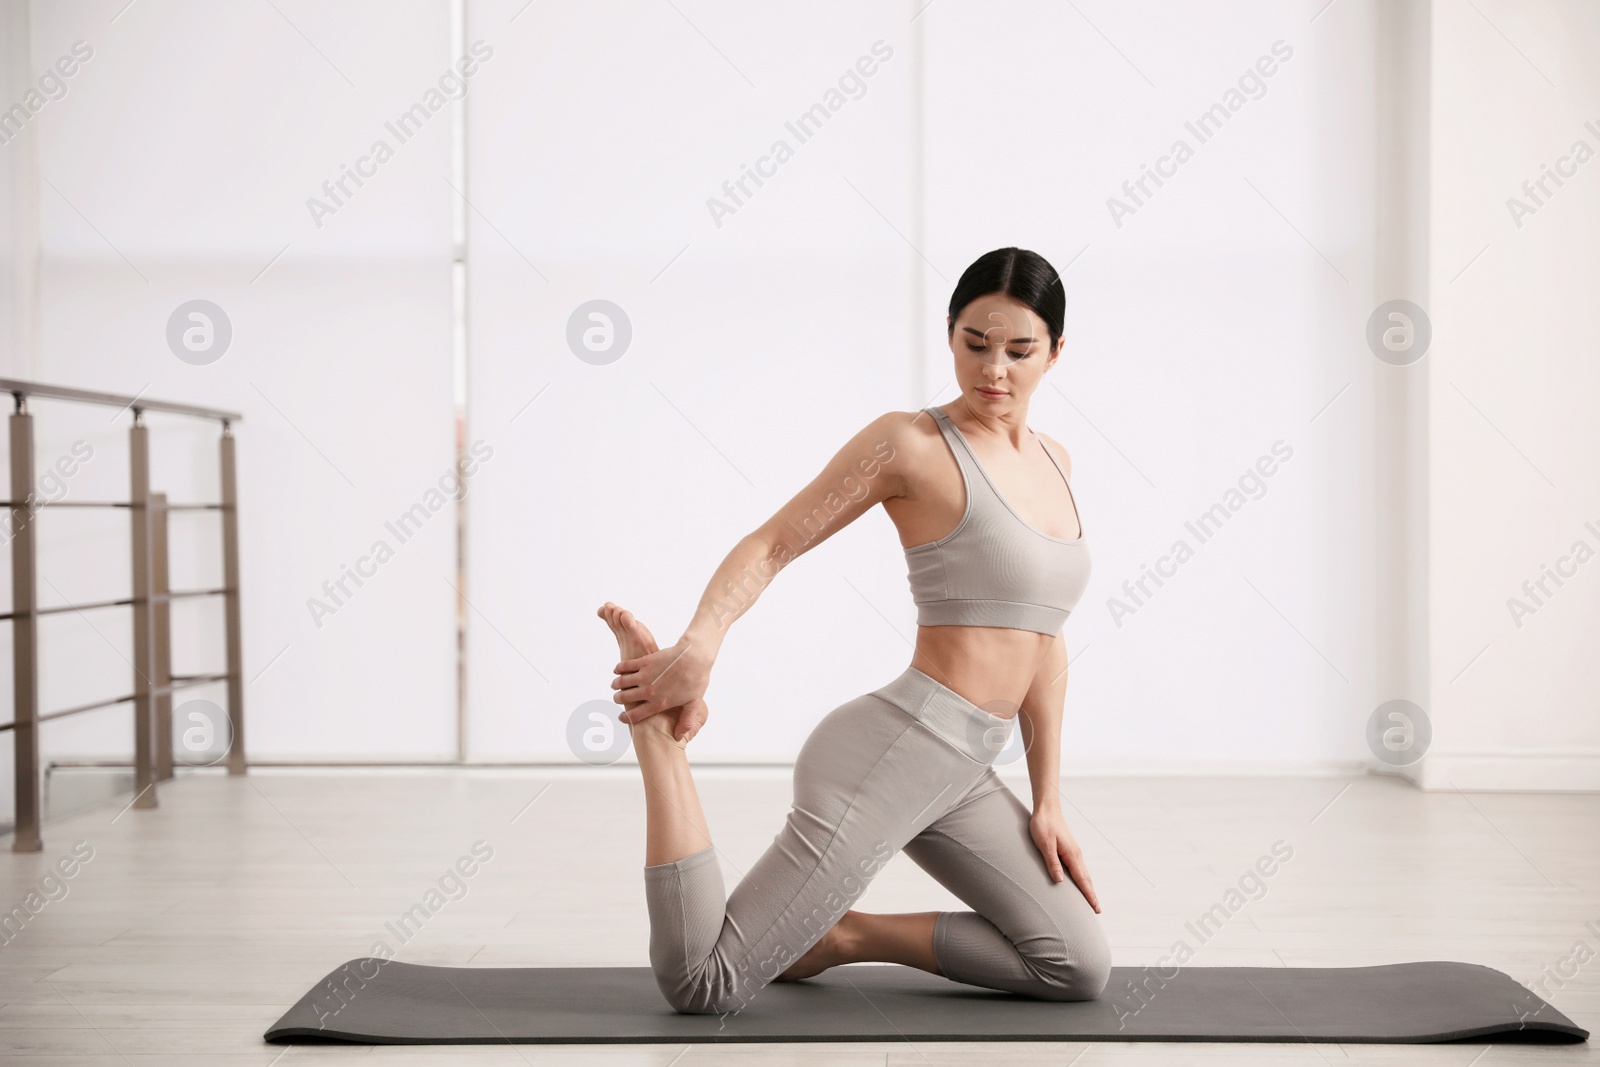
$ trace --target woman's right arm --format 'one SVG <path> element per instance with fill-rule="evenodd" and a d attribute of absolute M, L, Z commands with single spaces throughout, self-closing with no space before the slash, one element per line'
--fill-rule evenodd
<path fill-rule="evenodd" d="M 731 624 L 748 610 L 780 570 L 885 499 L 904 493 L 902 452 L 907 443 L 914 414 L 893 411 L 869 423 L 837 452 L 820 473 L 768 520 L 737 543 L 711 576 L 688 627 L 677 643 L 651 654 L 619 662 L 614 669 L 614 702 L 631 706 L 624 718 L 635 723 L 658 712 L 687 705 L 703 696 L 709 684 L 710 671 Z M 680 723 L 680 733 L 693 734 L 702 723 Z"/>

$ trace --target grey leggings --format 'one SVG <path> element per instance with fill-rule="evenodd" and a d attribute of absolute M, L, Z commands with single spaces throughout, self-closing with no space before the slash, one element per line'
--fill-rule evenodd
<path fill-rule="evenodd" d="M 876 872 L 900 849 L 974 911 L 941 911 L 934 927 L 933 951 L 940 971 L 954 981 L 1054 1000 L 1094 999 L 1109 981 L 1110 951 L 1095 914 L 1071 878 L 1054 883 L 1029 832 L 1030 812 L 995 774 L 992 765 L 1014 722 L 990 714 L 919 670 L 910 668 L 892 683 L 840 705 L 821 720 L 803 745 L 794 768 L 794 801 L 783 828 L 727 898 L 714 846 L 676 860 L 643 868 L 650 924 L 649 956 L 659 986 L 671 1006 L 681 1013 L 723 1013 L 738 1010 L 825 934 L 863 892 Z"/>

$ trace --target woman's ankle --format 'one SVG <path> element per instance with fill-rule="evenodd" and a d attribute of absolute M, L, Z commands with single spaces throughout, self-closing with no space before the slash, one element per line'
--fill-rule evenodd
<path fill-rule="evenodd" d="M 635 746 L 670 747 L 682 750 L 686 747 L 686 742 L 680 741 L 673 736 L 677 724 L 676 715 L 670 712 L 662 712 L 650 716 L 639 722 L 631 725 L 632 737 Z"/>
<path fill-rule="evenodd" d="M 869 942 L 868 931 L 865 927 L 870 917 L 865 913 L 847 909 L 830 932 L 833 939 L 833 950 L 839 964 L 862 962 L 872 962 L 867 953 Z"/>

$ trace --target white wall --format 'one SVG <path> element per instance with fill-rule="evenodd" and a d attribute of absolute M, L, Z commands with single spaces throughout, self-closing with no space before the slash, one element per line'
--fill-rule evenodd
<path fill-rule="evenodd" d="M 19 312 L 26 308 L 30 284 L 27 267 L 36 244 L 31 238 L 30 218 L 36 217 L 29 174 L 37 172 L 32 153 L 32 138 L 24 129 L 19 136 L 5 134 L 6 143 L 0 145 L 0 367 L 25 368 L 29 354 L 28 327 Z M 0 0 L 0 86 L 7 101 L 19 98 L 33 78 L 28 46 L 28 4 L 22 0 Z M 11 732 L 0 732 L 0 813 L 13 810 L 14 746 Z"/>
<path fill-rule="evenodd" d="M 1160 17 L 1111 9 L 1087 13 L 1126 59 L 1067 5 L 1017 3 L 983 7 L 900 5 L 849 5 L 755 17 L 713 8 L 692 15 L 723 58 L 668 8 L 599 5 L 581 14 L 535 6 L 516 23 L 514 61 L 493 67 L 473 105 L 473 185 L 499 230 L 526 236 L 544 282 L 481 220 L 474 220 L 474 435 L 499 426 L 548 383 L 476 492 L 470 560 L 483 618 L 473 618 L 472 756 L 566 758 L 565 717 L 582 701 L 606 697 L 613 647 L 591 612 L 608 597 L 635 608 L 665 643 L 676 638 L 721 554 L 805 482 L 852 431 L 881 411 L 944 402 L 955 394 L 942 321 L 951 286 L 976 254 L 1012 242 L 1041 251 L 1066 272 L 1068 353 L 1031 417 L 1070 447 L 1096 574 L 1067 638 L 1078 661 L 1069 698 L 1068 766 L 1340 765 L 1364 758 L 1363 723 L 1378 699 L 1372 679 L 1371 400 L 1362 330 L 1372 302 L 1372 170 L 1370 6 L 1346 4 L 1310 25 L 1299 6 L 1259 3 L 1216 15 L 1163 4 Z M 876 513 L 788 570 L 725 644 L 709 696 L 714 724 L 696 743 L 703 759 L 786 758 L 821 714 L 903 670 L 915 625 L 901 557 L 888 521 Z M 869 90 L 719 230 L 702 203 L 876 37 L 897 49 Z M 1118 625 L 1109 602 L 1281 440 L 1293 456 L 1164 589 Z M 599 294 L 631 310 L 640 339 L 618 364 L 590 368 L 564 349 L 560 326 L 577 302 Z M 1280 40 L 1293 52 L 1209 144 L 1183 129 Z M 1180 136 L 1198 145 L 1194 159 L 1119 228 L 1105 203 Z M 920 33 L 925 50 L 924 217 L 914 218 L 904 176 L 912 113 L 905 86 Z M 906 361 L 912 263 L 925 292 L 923 349 Z M 521 5 L 475 5 L 480 27 Z M 750 475 L 748 485 L 701 433 Z"/>
<path fill-rule="evenodd" d="M 1429 390 L 1431 689 L 1437 743 L 1422 772 L 1429 788 L 1600 789 L 1600 502 L 1600 437 L 1594 417 L 1600 405 L 1600 246 L 1600 8 L 1580 2 L 1528 3 L 1437 0 L 1434 5 L 1431 290 L 1435 337 Z M 1540 205 L 1521 188 L 1548 167 L 1577 172 L 1536 192 Z M 1580 140 L 1587 145 L 1587 163 L 1561 162 Z M 1547 567 L 1566 574 L 1538 589 Z M 1511 197 L 1534 211 L 1514 218 Z M 1534 610 L 1513 616 L 1512 600 Z"/>
<path fill-rule="evenodd" d="M 687 13 L 656 3 L 536 5 L 473 3 L 469 33 L 497 49 L 471 104 L 472 288 L 471 438 L 493 443 L 494 455 L 474 484 L 470 523 L 470 758 L 569 760 L 566 719 L 584 701 L 606 699 L 617 646 L 594 610 L 609 598 L 635 610 L 665 644 L 676 640 L 720 558 L 818 471 L 845 439 L 884 410 L 909 407 L 908 251 L 876 212 L 903 221 L 908 197 L 908 33 L 903 5 L 831 3 L 779 11 L 721 6 Z M 791 568 L 727 639 L 709 697 L 716 721 L 700 753 L 710 758 L 789 758 L 823 711 L 903 671 L 911 622 L 903 567 L 888 520 L 880 512 L 836 536 Z M 566 321 L 579 304 L 598 297 L 617 303 L 632 322 L 632 346 L 611 365 L 589 365 L 567 348 Z M 879 43 L 888 56 L 805 144 L 785 129 Z M 795 154 L 718 226 L 706 202 L 783 138 Z"/>
<path fill-rule="evenodd" d="M 8 111 L 0 120 L 0 323 L 0 358 L 4 366 L 33 369 L 38 311 L 38 135 L 25 120 L 9 111 L 10 106 L 38 88 L 31 56 L 29 4 L 24 0 L 7 0 L 0 4 L 0 92 Z"/>
<path fill-rule="evenodd" d="M 384 526 L 419 500 L 452 465 L 449 118 L 436 116 L 319 228 L 306 201 L 386 134 L 385 124 L 432 87 L 449 63 L 447 6 L 434 0 L 349 5 L 33 4 L 31 55 L 35 74 L 83 41 L 94 53 L 31 122 L 40 143 L 45 314 L 37 369 L 6 360 L 3 374 L 237 409 L 248 749 L 251 758 L 450 759 L 454 754 L 453 520 L 436 516 L 403 545 Z M 124 595 L 128 585 L 126 516 L 60 510 L 42 519 L 40 598 L 47 605 Z M 52 617 L 41 655 L 44 710 L 132 691 L 127 610 Z M 69 483 L 69 499 L 125 498 L 127 415 L 40 400 L 35 406 L 41 468 L 84 438 L 96 455 Z M 152 415 L 155 485 L 176 500 L 216 500 L 216 427 Z M 166 344 L 167 318 L 180 303 L 196 297 L 220 304 L 233 324 L 232 345 L 218 362 L 199 367 L 179 360 Z M 125 756 L 131 749 L 131 710 L 126 706 L 43 726 L 45 758 Z M 216 516 L 174 516 L 174 585 L 221 585 Z M 220 601 L 177 610 L 177 671 L 221 669 Z M 318 627 L 307 602 L 383 537 L 396 545 L 395 557 Z M 184 694 L 222 701 L 220 687 Z"/>
<path fill-rule="evenodd" d="M 986 32 L 980 10 L 929 10 L 929 254 L 951 281 L 976 252 L 1007 242 L 1039 247 L 1063 270 L 1068 296 L 1066 355 L 1031 418 L 1069 447 L 1094 561 L 1095 576 L 1066 633 L 1076 666 L 1068 696 L 1066 766 L 1073 768 L 1272 765 L 1283 769 L 1358 761 L 1365 753 L 1360 727 L 1376 696 L 1368 646 L 1373 562 L 1366 480 L 1372 411 L 1360 328 L 1370 307 L 1372 166 L 1370 7 L 1342 4 L 1315 21 L 1304 5 L 1260 3 L 1201 10 L 1182 5 L 1087 10 L 1041 3 L 1018 9 L 1012 33 Z M 1186 126 L 1220 101 L 1262 57 L 1271 72 L 1204 143 Z M 1140 205 L 1122 190 L 1182 139 L 1194 153 Z M 1183 540 L 1196 554 L 1149 597 L 1123 592 Z M 1279 442 L 1293 455 L 1259 486 L 1229 500 L 1240 479 Z M 1235 514 L 1203 545 L 1185 526 L 1218 502 Z M 949 380 L 947 351 L 931 359 L 929 381 Z M 1106 201 L 1114 196 L 1137 210 L 1115 221 Z M 947 295 L 950 284 L 930 278 L 930 290 Z"/>
<path fill-rule="evenodd" d="M 1043 252 L 1065 273 L 1068 349 L 1030 420 L 1068 445 L 1096 571 L 1066 638 L 1074 658 L 1064 761 L 1069 771 L 1335 768 L 1370 763 L 1363 728 L 1376 705 L 1401 695 L 1424 703 L 1439 732 L 1422 781 L 1479 782 L 1574 747 L 1594 765 L 1593 595 L 1580 574 L 1519 631 L 1503 602 L 1596 519 L 1592 452 L 1573 436 L 1595 394 L 1591 165 L 1519 231 L 1502 202 L 1577 135 L 1594 94 L 1594 17 L 1577 3 L 1484 6 L 1525 59 L 1463 2 L 1432 5 L 1432 212 L 1424 226 L 1436 345 L 1426 361 L 1428 518 L 1424 693 L 1381 649 L 1393 514 L 1384 515 L 1393 378 L 1365 346 L 1366 318 L 1397 283 L 1376 219 L 1394 199 L 1382 162 L 1376 2 L 1109 5 L 842 3 L 788 7 L 469 0 L 467 40 L 494 49 L 469 82 L 470 415 L 463 439 L 493 448 L 468 492 L 469 760 L 567 759 L 566 718 L 583 701 L 606 698 L 614 649 L 593 608 L 615 598 L 674 640 L 721 555 L 815 473 L 844 438 L 877 414 L 951 399 L 943 310 L 958 273 L 980 252 L 1013 242 Z M 319 228 L 305 206 L 452 62 L 446 2 L 394 5 L 33 5 L 34 67 L 86 40 L 96 53 L 39 118 L 45 310 L 37 375 L 45 380 L 239 408 L 249 751 L 255 759 L 443 760 L 455 756 L 454 540 L 445 510 L 318 628 L 306 604 L 435 484 L 454 459 L 450 369 L 450 114 L 443 110 Z M 698 753 L 707 760 L 786 759 L 827 709 L 900 673 L 915 621 L 892 526 L 876 512 L 790 567 L 725 644 Z M 46 643 L 46 708 L 122 689 L 127 621 L 107 618 Z M 46 599 L 101 596 L 127 579 L 124 532 L 65 515 L 44 560 Z M 70 492 L 108 499 L 123 485 L 125 422 L 40 403 L 40 463 L 86 438 L 98 455 Z M 229 354 L 205 368 L 178 361 L 162 336 L 171 309 L 195 296 L 221 303 L 236 328 Z M 214 437 L 161 419 L 157 485 L 178 497 L 215 495 Z M 595 367 L 567 349 L 567 318 L 594 297 L 625 308 L 635 337 L 621 361 Z M 894 53 L 805 145 L 784 128 L 881 39 Z M 46 756 L 126 752 L 124 709 L 46 729 Z M 795 154 L 720 227 L 705 203 L 782 136 Z M 1273 73 L 1203 145 L 1188 127 L 1281 40 Z M 218 666 L 217 615 L 178 619 L 193 671 Z M 1141 204 L 1122 188 L 1183 138 L 1194 154 Z M 1124 592 L 1181 537 L 1196 551 L 1152 597 Z M 183 553 L 195 585 L 219 574 L 209 531 Z M 1232 514 L 1204 545 L 1184 525 L 1218 504 Z M 1280 441 L 1293 451 L 1258 488 L 1240 482 Z M 1108 197 L 1137 209 L 1116 222 Z"/>

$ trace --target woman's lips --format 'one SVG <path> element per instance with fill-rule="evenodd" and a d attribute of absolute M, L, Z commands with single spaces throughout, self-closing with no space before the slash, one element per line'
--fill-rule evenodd
<path fill-rule="evenodd" d="M 993 390 L 982 387 L 978 387 L 977 391 L 983 395 L 995 398 L 1003 397 L 1009 394 L 1004 391 Z"/>

